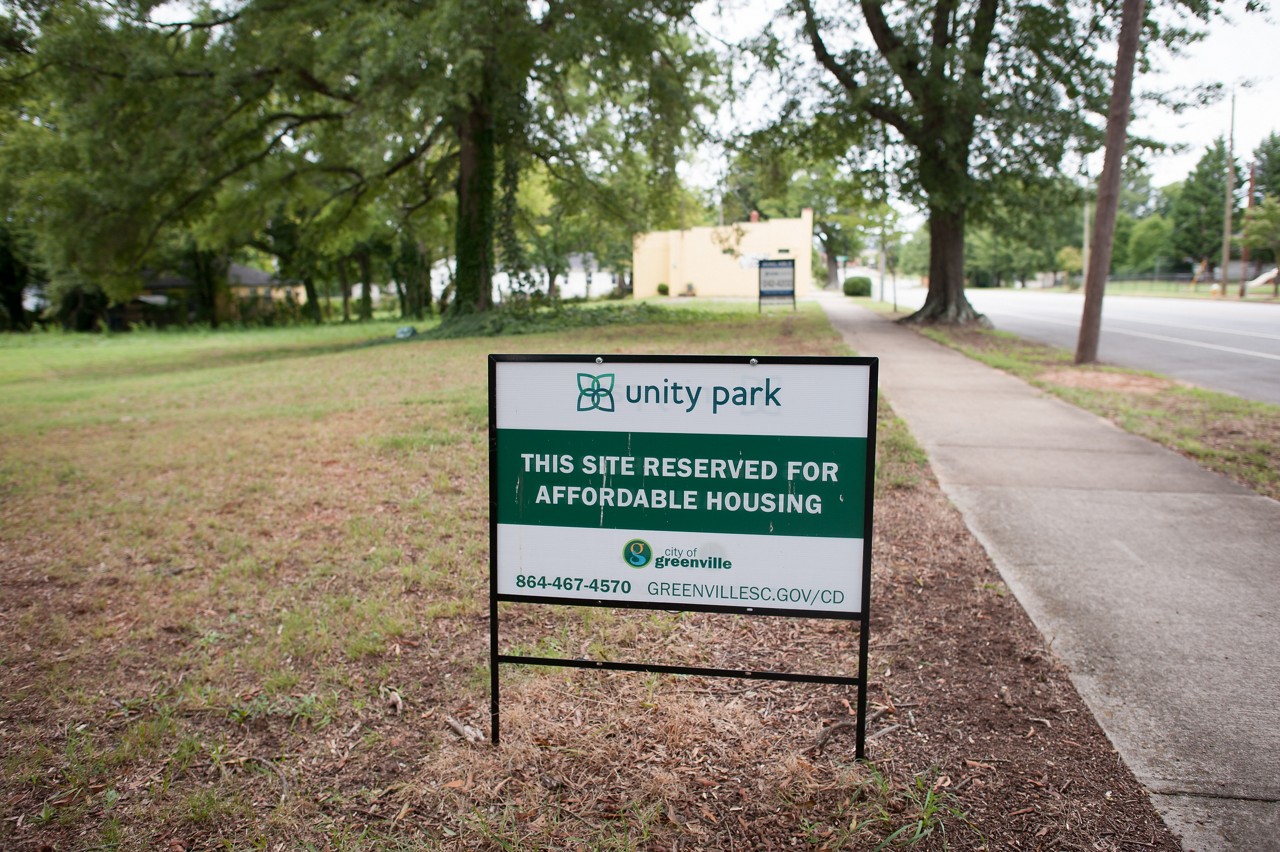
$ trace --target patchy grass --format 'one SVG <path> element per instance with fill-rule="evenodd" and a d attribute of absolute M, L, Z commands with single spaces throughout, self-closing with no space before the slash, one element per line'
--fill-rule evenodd
<path fill-rule="evenodd" d="M 1071 353 L 1004 332 L 978 329 L 953 329 L 935 326 L 919 330 L 925 335 L 985 363 L 1011 373 L 1071 403 L 1111 420 L 1123 429 L 1155 441 L 1263 495 L 1280 500 L 1280 407 L 1189 386 L 1148 372 L 1098 365 L 1074 366 Z"/>
<path fill-rule="evenodd" d="M 513 668 L 504 702 L 510 744 L 500 753 L 459 751 L 443 722 L 449 714 L 487 728 L 487 450 L 486 355 L 493 350 L 836 354 L 843 349 L 817 310 L 757 317 L 752 306 L 711 311 L 645 305 L 566 310 L 551 322 L 556 334 L 528 334 L 517 343 L 476 337 L 368 347 L 391 336 L 396 323 L 247 332 L 5 338 L 0 346 L 0 479 L 4 600 L 1 605 L 4 762 L 0 799 L 17 819 L 0 822 L 0 845 L 85 842 L 110 848 L 274 844 L 363 849 L 444 844 L 631 848 L 714 824 L 687 798 L 684 751 L 718 738 L 715 754 L 747 826 L 777 809 L 794 810 L 779 785 L 794 773 L 784 732 L 770 730 L 750 699 L 739 699 L 728 717 L 712 688 L 685 695 L 681 679 L 577 675 Z M 549 655 L 647 658 L 658 641 L 688 663 L 732 660 L 750 624 L 741 619 L 693 619 L 677 614 L 506 607 L 504 641 Z M 632 749 L 605 801 L 588 782 Z M 810 769 L 815 790 L 862 768 Z M 856 635 L 844 628 L 824 642 L 854 660 Z M 904 823 L 896 819 L 865 834 L 882 840 Z M 750 771 L 736 752 L 754 736 Z M 551 756 L 556 768 L 521 774 Z M 786 642 L 770 662 L 788 666 Z"/>
<path fill-rule="evenodd" d="M 860 848 L 895 846 L 982 848 L 994 828 L 1013 845 L 1079 848 L 1089 839 L 1159 826 L 1131 776 L 1072 760 L 1060 743 L 1025 740 L 1026 715 L 1051 717 L 1081 754 L 1110 752 L 1063 676 L 1030 652 L 1038 638 L 1011 600 L 980 588 L 995 575 L 933 484 L 923 456 L 885 405 L 880 410 L 873 688 L 876 711 L 895 722 L 875 744 L 873 765 L 853 762 L 851 736 L 815 752 L 816 732 L 848 717 L 852 689 L 504 666 L 502 750 L 472 747 L 453 735 L 446 718 L 488 728 L 488 505 L 486 355 L 493 351 L 846 355 L 817 307 L 758 316 L 751 304 L 671 315 L 672 322 L 615 323 L 505 339 L 461 338 L 364 347 L 395 324 L 211 335 L 153 334 L 86 339 L 56 336 L 0 345 L 0 695 L 0 847 L 141 849 Z M 668 663 L 854 674 L 858 634 L 847 622 L 515 605 L 503 605 L 503 647 L 579 657 Z M 994 702 L 1000 682 L 1026 694 L 1026 711 Z M 1133 802 L 1122 817 L 1102 789 Z M 981 693 L 951 691 L 982 679 Z M 966 629 L 938 630 L 938 618 Z"/>
<path fill-rule="evenodd" d="M 895 415 L 881 395 L 877 407 L 876 463 L 875 494 L 878 500 L 887 490 L 917 487 L 931 476 L 927 457 L 907 428 L 906 423 Z"/>

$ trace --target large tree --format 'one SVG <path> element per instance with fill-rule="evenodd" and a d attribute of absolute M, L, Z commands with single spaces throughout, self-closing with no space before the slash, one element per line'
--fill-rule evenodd
<path fill-rule="evenodd" d="M 592 126 L 584 117 L 607 113 L 632 146 L 644 149 L 655 172 L 673 173 L 711 63 L 686 33 L 691 0 L 572 0 L 534 5 L 515 0 L 343 3 L 338 0 L 263 0 L 192 6 L 191 20 L 167 23 L 155 16 L 155 3 L 54 0 L 30 5 L 34 22 L 19 41 L 28 52 L 26 67 L 1 66 L 7 81 L 37 79 L 22 108 L 23 191 L 36 218 L 46 263 L 64 277 L 106 281 L 113 297 L 126 298 L 169 230 L 248 238 L 262 230 L 217 222 L 219 216 L 243 217 L 244 211 L 219 199 L 273 191 L 289 198 L 287 215 L 363 262 L 360 238 L 371 202 L 387 212 L 386 223 L 413 231 L 415 214 L 440 211 L 443 193 L 455 195 L 456 312 L 489 308 L 499 187 L 514 194 L 520 172 L 535 158 L 556 166 L 555 173 L 599 171 L 582 128 Z M 200 245 L 201 250 L 226 251 L 235 245 Z"/>
<path fill-rule="evenodd" d="M 1254 203 L 1259 203 L 1267 196 L 1280 197 L 1280 133 L 1272 132 L 1260 143 L 1253 153 L 1255 166 Z"/>
<path fill-rule="evenodd" d="M 1274 257 L 1280 258 L 1280 197 L 1266 196 L 1261 204 L 1248 210 L 1245 217 L 1243 235 L 1244 244 L 1250 248 L 1270 251 Z M 1274 278 L 1274 294 L 1280 297 L 1280 275 Z"/>
<path fill-rule="evenodd" d="M 820 109 L 862 117 L 886 126 L 905 152 L 906 187 L 914 190 L 927 206 L 931 241 L 929 292 L 924 306 L 909 322 L 968 322 L 979 318 L 964 296 L 964 235 L 969 214 L 1014 181 L 1057 171 L 1072 150 L 1094 148 L 1101 137 L 1095 121 L 1105 108 L 1110 69 L 1105 50 L 1118 24 L 1115 6 L 1064 3 L 1013 4 L 997 0 L 908 0 L 890 5 L 874 0 L 858 0 L 837 13 L 810 0 L 793 0 L 805 40 L 823 73 Z M 1185 29 L 1149 25 L 1151 41 L 1183 36 Z M 1197 3 L 1186 11 L 1203 19 L 1212 11 L 1214 3 Z"/>
<path fill-rule="evenodd" d="M 673 173 L 682 134 L 699 102 L 696 93 L 707 67 L 706 53 L 691 43 L 685 30 L 692 0 L 599 0 L 531 4 L 518 0 L 491 0 L 482 4 L 455 0 L 441 4 L 451 22 L 447 43 L 456 68 L 451 83 L 457 95 L 448 119 L 458 144 L 456 296 L 451 309 L 456 313 L 486 310 L 492 303 L 492 280 L 500 185 L 506 194 L 519 191 L 515 181 L 502 181 L 500 174 L 511 174 L 509 163 L 531 155 L 565 171 L 582 167 L 584 114 L 603 109 L 620 115 L 627 134 L 644 136 L 656 167 Z M 594 103 L 587 105 L 580 98 L 585 92 Z"/>
<path fill-rule="evenodd" d="M 1224 205 L 1227 189 L 1226 174 L 1228 156 L 1226 142 L 1221 137 L 1208 146 L 1193 170 L 1183 183 L 1172 205 L 1172 246 L 1179 255 L 1196 266 L 1196 280 L 1220 257 L 1225 214 Z M 1232 184 L 1238 188 L 1241 182 L 1237 165 L 1233 162 L 1229 166 L 1237 171 Z"/>

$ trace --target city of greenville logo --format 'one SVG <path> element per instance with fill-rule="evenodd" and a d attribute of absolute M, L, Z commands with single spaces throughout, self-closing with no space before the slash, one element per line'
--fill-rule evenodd
<path fill-rule="evenodd" d="M 613 392 L 615 374 L 602 374 L 598 376 L 584 373 L 578 373 L 577 378 L 579 393 L 577 404 L 577 410 L 581 412 L 595 410 L 610 412 L 615 411 Z"/>

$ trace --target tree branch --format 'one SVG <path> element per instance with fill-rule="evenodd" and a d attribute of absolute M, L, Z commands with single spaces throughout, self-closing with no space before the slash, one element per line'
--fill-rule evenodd
<path fill-rule="evenodd" d="M 956 0 L 937 0 L 934 13 L 932 36 L 932 46 L 935 52 L 930 67 L 932 72 L 945 63 L 938 63 L 939 53 L 945 52 L 946 47 L 950 44 L 952 33 L 951 25 L 956 7 Z"/>
<path fill-rule="evenodd" d="M 879 51 L 895 74 L 902 82 L 904 86 L 921 107 L 925 107 L 922 87 L 923 79 L 919 65 L 919 58 L 898 36 L 893 30 L 888 21 L 881 4 L 882 0 L 860 0 L 860 5 L 866 22 Z"/>
<path fill-rule="evenodd" d="M 975 14 L 974 27 L 970 40 L 969 48 L 965 53 L 965 75 L 967 86 L 981 89 L 982 79 L 999 9 L 999 0 L 980 0 Z"/>
<path fill-rule="evenodd" d="M 832 56 L 820 34 L 811 0 L 799 0 L 805 19 L 803 27 L 818 60 L 825 69 L 830 72 L 851 97 L 865 98 L 865 91 L 847 67 Z M 864 99 L 864 110 L 874 118 L 895 128 L 906 138 L 910 139 L 914 138 L 913 128 L 902 114 L 874 101 Z"/>
<path fill-rule="evenodd" d="M 811 0 L 799 0 L 804 14 L 804 30 L 820 64 L 833 75 L 843 88 L 851 94 L 859 94 L 862 88 L 847 67 L 837 61 L 829 51 L 819 31 Z"/>

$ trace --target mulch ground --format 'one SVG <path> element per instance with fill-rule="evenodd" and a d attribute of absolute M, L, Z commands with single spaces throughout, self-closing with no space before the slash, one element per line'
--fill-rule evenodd
<path fill-rule="evenodd" d="M 386 346 L 317 364 L 282 360 L 217 383 L 166 386 L 157 425 L 95 418 L 97 407 L 127 402 L 54 400 L 85 421 L 58 419 L 28 447 L 0 446 L 0 850 L 52 850 L 696 849 L 874 849 L 882 844 L 930 849 L 1176 850 L 1178 846 L 974 538 L 924 468 L 887 474 L 875 506 L 869 671 L 869 761 L 854 760 L 853 689 L 832 686 L 509 666 L 502 669 L 502 747 L 467 740 L 468 730 L 488 730 L 487 474 L 482 366 L 490 341 L 462 341 L 413 360 Z M 511 605 L 502 610 L 504 651 L 714 667 L 855 674 L 857 634 L 849 622 Z M 834 337 L 820 314 L 780 322 L 772 351 L 831 355 Z M 687 328 L 654 326 L 644 340 L 657 351 L 691 347 Z M 230 440 L 243 426 L 214 414 L 259 406 L 252 441 Z M 591 346 L 634 348 L 635 333 L 592 332 Z M 774 329 L 750 320 L 733 339 Z M 563 347 L 558 337 L 526 344 Z"/>
<path fill-rule="evenodd" d="M 119 847 L 182 850 L 231 847 L 313 848 L 627 848 L 680 849 L 871 848 L 888 837 L 925 848 L 1060 849 L 1178 849 L 1141 788 L 1121 762 L 1045 644 L 935 483 L 927 480 L 883 493 L 877 501 L 871 645 L 869 766 L 852 761 L 853 733 L 842 725 L 819 745 L 823 729 L 851 720 L 851 690 L 832 687 L 513 668 L 504 672 L 504 745 L 500 752 L 461 740 L 446 720 L 487 727 L 483 690 L 450 688 L 486 650 L 486 617 L 437 618 L 392 650 L 405 665 L 399 680 L 421 684 L 411 704 L 386 691 L 382 705 L 338 712 L 322 727 L 268 713 L 234 720 L 207 711 L 178 715 L 190 738 L 223 743 L 222 759 L 121 765 L 111 777 L 50 799 L 49 787 L 6 771 L 0 781 L 0 842 L 16 850 L 104 848 L 86 833 L 86 821 L 38 820 L 42 807 L 81 804 L 86 818 L 114 807 L 101 798 L 105 786 L 117 790 L 116 818 L 148 825 Z M 763 664 L 809 671 L 846 670 L 856 643 L 846 623 L 688 615 L 634 629 L 638 656 L 646 630 L 661 630 L 670 654 L 701 664 L 726 664 L 752 650 Z M 17 661 L 32 652 L 13 628 L 23 610 L 74 618 L 75 588 L 49 588 L 9 559 L 4 560 L 4 659 Z M 0 707 L 0 741 L 10 753 L 32 735 L 48 738 L 50 775 L 67 769 L 70 710 L 30 698 Z M 209 792 L 209 825 L 159 809 L 141 794 L 160 781 Z M 504 628 L 514 639 L 564 629 L 558 613 L 535 607 L 513 613 Z M 57 661 L 9 666 L 1 676 L 6 694 L 34 694 L 20 685 Z M 139 649 L 140 654 L 171 655 L 194 640 L 175 627 Z M 625 614 L 608 614 L 610 635 L 626 637 Z M 588 621 L 567 642 L 589 642 L 593 627 Z M 119 708 L 102 724 L 123 726 L 130 714 Z M 235 790 L 234 807 L 218 803 Z"/>

